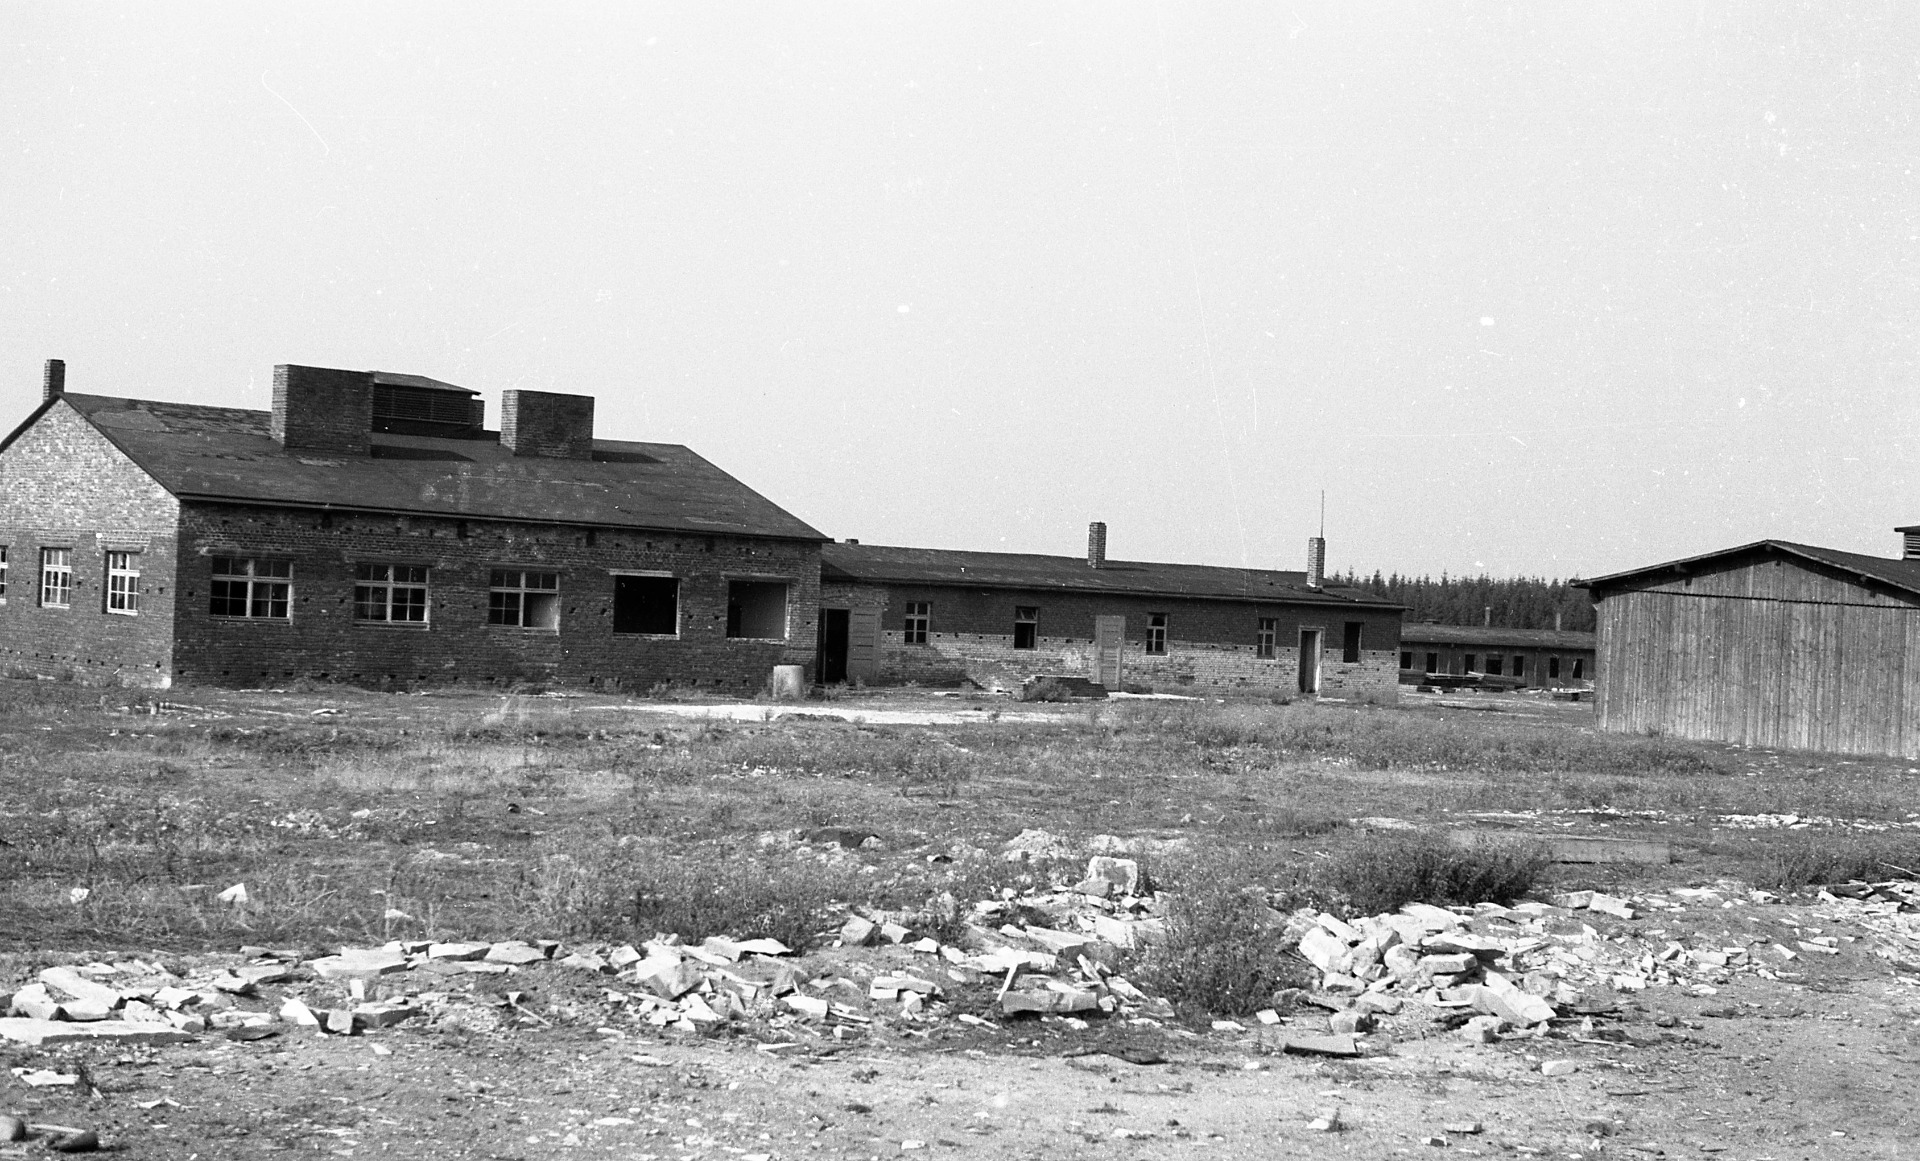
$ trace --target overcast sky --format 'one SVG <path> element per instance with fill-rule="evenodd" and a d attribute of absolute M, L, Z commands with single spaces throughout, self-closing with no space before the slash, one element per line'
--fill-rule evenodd
<path fill-rule="evenodd" d="M 1331 568 L 1589 576 L 1772 536 L 1894 556 L 1893 525 L 1920 522 L 1920 186 L 1920 7 L 1909 3 L 1022 3 L 1003 4 L 3 4 L 0 16 L 0 423 L 10 428 L 37 403 L 42 359 L 66 359 L 69 390 L 265 408 L 276 362 L 420 373 L 484 391 L 492 423 L 505 387 L 595 394 L 602 437 L 685 443 L 833 537 L 936 547 L 1081 553 L 1089 519 L 1107 520 L 1113 557 L 1300 568 L 1324 491 Z"/>

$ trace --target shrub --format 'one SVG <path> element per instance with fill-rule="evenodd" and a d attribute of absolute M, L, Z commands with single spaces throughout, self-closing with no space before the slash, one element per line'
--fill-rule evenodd
<path fill-rule="evenodd" d="M 1025 685 L 1021 693 L 1021 700 L 1028 702 L 1067 702 L 1072 700 L 1072 695 L 1062 683 L 1051 677 L 1041 677 Z"/>
<path fill-rule="evenodd" d="M 625 880 L 626 908 L 623 916 L 637 939 L 671 932 L 693 942 L 715 935 L 738 938 L 771 937 L 798 951 L 808 948 L 830 920 L 829 907 L 836 898 L 845 898 L 853 884 L 850 873 L 822 864 L 798 862 L 777 867 L 716 853 L 701 857 L 655 857 L 636 861 Z"/>
<path fill-rule="evenodd" d="M 1309 972 L 1293 951 L 1298 941 L 1285 937 L 1284 916 L 1269 905 L 1269 881 L 1291 877 L 1287 868 L 1271 866 L 1269 851 L 1249 848 L 1218 848 L 1194 853 L 1164 869 L 1167 930 L 1163 941 L 1147 949 L 1134 972 L 1143 984 L 1192 1014 L 1247 1015 L 1266 1007 L 1279 988 L 1309 986 Z"/>
<path fill-rule="evenodd" d="M 1457 847 L 1443 835 L 1422 831 L 1392 831 L 1369 834 L 1353 845 L 1335 853 L 1318 871 L 1316 882 L 1326 894 L 1341 901 L 1355 914 L 1373 914 L 1395 910 L 1411 901 L 1443 906 L 1486 902 L 1507 903 L 1526 894 L 1551 863 L 1546 850 L 1536 844 L 1486 842 Z"/>
<path fill-rule="evenodd" d="M 1754 880 L 1761 886 L 1783 889 L 1860 880 L 1874 881 L 1897 877 L 1912 877 L 1911 869 L 1920 867 L 1920 836 L 1901 834 L 1836 835 L 1797 831 L 1792 837 L 1771 845 L 1759 858 Z"/>

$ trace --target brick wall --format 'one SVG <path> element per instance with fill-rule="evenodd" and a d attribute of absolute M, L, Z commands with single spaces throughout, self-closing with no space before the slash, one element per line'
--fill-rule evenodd
<path fill-rule="evenodd" d="M 0 668 L 85 681 L 164 687 L 169 684 L 172 665 L 171 605 L 174 589 L 178 502 L 68 405 L 58 402 L 0 456 L 0 544 L 8 548 L 7 590 L 0 608 Z M 139 610 L 133 615 L 106 612 L 106 554 L 110 551 L 137 551 Z M 46 548 L 70 549 L 73 587 L 68 608 L 44 608 L 39 601 L 40 552 Z"/>
<path fill-rule="evenodd" d="M 527 680 L 641 690 L 666 681 L 739 692 L 763 688 L 775 664 L 813 665 L 819 594 L 819 547 L 805 542 L 576 528 L 492 521 L 334 514 L 250 506 L 185 504 L 181 519 L 182 565 L 178 592 L 175 667 L 179 679 L 216 684 L 256 684 L 306 675 L 365 683 Z M 293 615 L 286 621 L 217 618 L 208 612 L 212 556 L 278 556 L 292 561 Z M 430 623 L 426 628 L 359 622 L 352 617 L 355 565 L 362 563 L 424 564 L 429 568 Z M 676 638 L 613 634 L 614 575 L 611 570 L 668 571 L 680 579 L 680 632 Z M 535 568 L 559 573 L 561 613 L 558 632 L 488 625 L 489 573 L 497 567 Z M 725 635 L 728 577 L 790 580 L 786 641 L 729 640 Z"/>
<path fill-rule="evenodd" d="M 1125 615 L 1124 680 L 1168 692 L 1233 692 L 1261 695 L 1297 693 L 1300 629 L 1317 627 L 1322 633 L 1321 693 L 1338 696 L 1397 697 L 1399 613 L 1314 605 L 1192 600 L 922 586 L 834 585 L 823 591 L 823 601 L 851 606 L 883 601 L 880 682 L 946 684 L 962 679 L 1011 688 L 1031 677 L 1046 674 L 1092 675 L 1093 616 Z M 903 643 L 904 605 L 920 601 L 931 604 L 931 629 L 926 646 Z M 1014 649 L 1012 631 L 1015 606 L 1039 607 L 1039 634 L 1034 650 Z M 1155 656 L 1145 653 L 1149 613 L 1165 613 L 1168 619 L 1167 654 Z M 1255 634 L 1261 618 L 1276 620 L 1276 657 L 1256 657 Z M 1361 660 L 1342 662 L 1344 624 L 1350 620 L 1363 623 Z"/>
<path fill-rule="evenodd" d="M 277 365 L 274 372 L 269 434 L 285 447 L 368 456 L 372 421 L 373 373 L 291 365 Z"/>
<path fill-rule="evenodd" d="M 500 443 L 516 455 L 577 459 L 592 459 L 594 397 L 522 390 L 508 390 L 503 393 L 500 433 Z"/>

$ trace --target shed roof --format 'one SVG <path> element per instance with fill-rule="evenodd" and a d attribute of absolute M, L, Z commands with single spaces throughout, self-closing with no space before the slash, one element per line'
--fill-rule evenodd
<path fill-rule="evenodd" d="M 1261 602 L 1327 604 L 1397 611 L 1403 606 L 1358 589 L 1341 586 L 1307 587 L 1305 573 L 1212 566 L 1108 560 L 1096 569 L 1078 557 L 896 547 L 834 543 L 822 547 L 823 580 L 1074 592 Z"/>
<path fill-rule="evenodd" d="M 1684 575 L 1700 571 L 1701 566 L 1730 561 L 1749 554 L 1788 556 L 1844 573 L 1863 582 L 1882 585 L 1920 597 L 1920 560 L 1885 558 L 1772 539 L 1768 539 L 1732 548 L 1570 583 L 1594 592 L 1621 587 L 1626 582 L 1665 574 Z"/>
<path fill-rule="evenodd" d="M 372 432 L 370 458 L 285 448 L 270 437 L 268 412 L 67 393 L 56 398 L 70 405 L 164 487 L 180 498 L 659 530 L 823 541 L 828 538 L 682 445 L 594 440 L 592 461 L 515 456 L 490 432 L 463 438 Z"/>
<path fill-rule="evenodd" d="M 1593 632 L 1579 631 L 1517 629 L 1500 627 L 1443 625 L 1434 622 L 1403 622 L 1401 637 L 1403 647 L 1421 643 L 1464 645 L 1499 648 L 1537 648 L 1573 651 L 1590 651 L 1596 649 L 1596 636 Z"/>

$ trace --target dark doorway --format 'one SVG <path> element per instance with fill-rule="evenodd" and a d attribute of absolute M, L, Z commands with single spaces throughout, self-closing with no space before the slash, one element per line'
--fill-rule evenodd
<path fill-rule="evenodd" d="M 849 609 L 823 609 L 820 616 L 816 679 L 821 684 L 839 684 L 846 682 L 849 650 Z"/>

